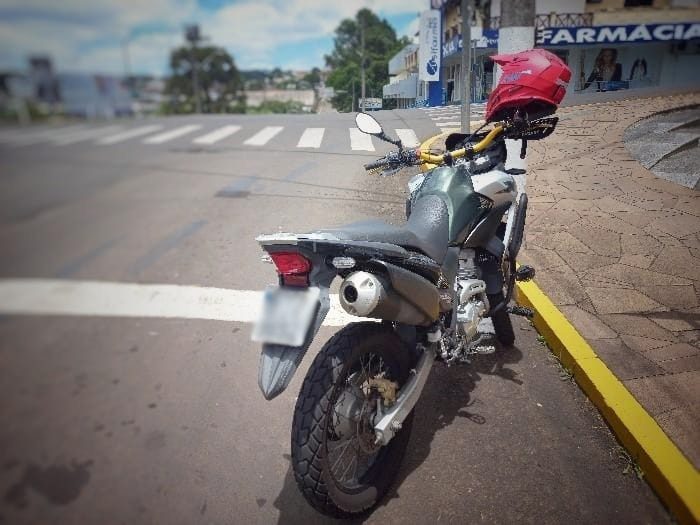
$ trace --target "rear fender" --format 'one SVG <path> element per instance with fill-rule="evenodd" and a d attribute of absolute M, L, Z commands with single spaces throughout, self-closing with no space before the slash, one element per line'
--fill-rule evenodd
<path fill-rule="evenodd" d="M 336 271 L 328 266 L 323 255 L 288 244 L 280 246 L 263 246 L 267 252 L 282 251 L 299 251 L 312 262 L 312 270 L 309 276 L 310 286 L 316 286 L 320 290 L 318 303 L 314 319 L 309 328 L 304 343 L 300 346 L 289 346 L 267 343 L 263 343 L 259 367 L 258 385 L 266 400 L 274 399 L 286 389 L 325 318 L 330 308 L 330 298 L 329 291 L 330 285 L 336 275 Z"/>

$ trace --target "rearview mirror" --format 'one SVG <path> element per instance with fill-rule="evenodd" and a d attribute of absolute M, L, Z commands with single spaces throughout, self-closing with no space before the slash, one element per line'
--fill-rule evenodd
<path fill-rule="evenodd" d="M 375 135 L 383 135 L 383 130 L 380 124 L 370 115 L 366 113 L 358 113 L 356 116 L 356 124 L 359 130 L 366 134 Z"/>

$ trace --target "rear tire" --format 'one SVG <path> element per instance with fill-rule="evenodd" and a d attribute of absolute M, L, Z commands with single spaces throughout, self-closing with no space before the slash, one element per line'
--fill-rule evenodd
<path fill-rule="evenodd" d="M 497 340 L 504 346 L 508 347 L 513 345 L 515 341 L 515 335 L 511 319 L 509 313 L 506 311 L 505 306 L 491 316 Z M 504 295 L 502 291 L 498 293 L 488 295 L 489 305 L 494 306 L 500 304 L 504 299 Z"/>
<path fill-rule="evenodd" d="M 305 378 L 296 404 L 292 426 L 291 445 L 292 466 L 297 484 L 307 501 L 321 513 L 338 518 L 356 517 L 367 513 L 379 502 L 389 489 L 400 467 L 411 432 L 413 413 L 404 421 L 402 428 L 386 446 L 372 449 L 373 434 L 365 421 L 369 408 L 377 404 L 361 390 L 355 390 L 349 402 L 353 408 L 346 413 L 354 415 L 356 419 L 343 416 L 337 407 L 344 407 L 346 393 L 352 389 L 358 377 L 384 377 L 403 386 L 409 374 L 410 366 L 409 352 L 388 323 L 365 322 L 348 325 L 333 336 L 315 358 Z M 335 468 L 347 449 L 351 450 L 349 469 L 355 460 L 355 478 L 344 483 L 344 475 L 339 479 Z M 352 446 L 354 438 L 346 439 L 351 431 L 356 431 L 357 446 Z M 358 475 L 361 460 L 366 466 L 366 470 Z M 379 367 L 376 376 L 372 371 L 373 364 Z M 361 411 L 356 409 L 356 402 L 363 403 Z M 332 457 L 341 448 L 340 457 Z M 340 470 L 346 469 L 344 461 L 340 466 Z M 366 372 L 364 358 L 369 361 Z"/>

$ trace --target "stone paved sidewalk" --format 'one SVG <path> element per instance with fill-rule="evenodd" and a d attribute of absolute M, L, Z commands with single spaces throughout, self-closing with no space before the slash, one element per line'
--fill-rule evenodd
<path fill-rule="evenodd" d="M 657 178 L 633 158 L 623 142 L 623 134 L 630 125 L 655 113 L 700 102 L 700 93 L 562 108 L 557 114 L 561 119 L 556 131 L 546 140 L 529 143 L 528 194 L 530 198 L 525 244 L 519 260 L 537 267 L 536 281 L 695 466 L 700 469 L 700 192 Z"/>

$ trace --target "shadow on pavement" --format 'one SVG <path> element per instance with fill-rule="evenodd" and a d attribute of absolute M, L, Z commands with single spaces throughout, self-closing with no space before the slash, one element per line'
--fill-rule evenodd
<path fill-rule="evenodd" d="M 398 491 L 406 478 L 427 459 L 430 454 L 432 440 L 438 431 L 450 425 L 457 417 L 466 418 L 478 425 L 484 424 L 486 419 L 471 408 L 473 404 L 471 395 L 483 375 L 497 376 L 520 385 L 522 381 L 517 378 L 517 373 L 507 366 L 518 362 L 523 358 L 523 352 L 515 346 L 508 348 L 497 347 L 495 354 L 475 356 L 471 364 L 454 365 L 448 368 L 442 362 L 436 362 L 420 399 L 416 407 L 411 439 L 399 473 L 392 487 L 378 507 L 388 506 L 394 498 L 399 498 Z M 290 465 L 286 474 L 283 488 L 274 502 L 274 507 L 279 510 L 278 524 L 303 523 L 308 525 L 315 523 L 361 523 L 371 518 L 372 514 L 362 520 L 333 520 L 318 513 L 308 504 L 299 491 Z M 291 460 L 289 454 L 284 454 L 285 459 Z"/>

